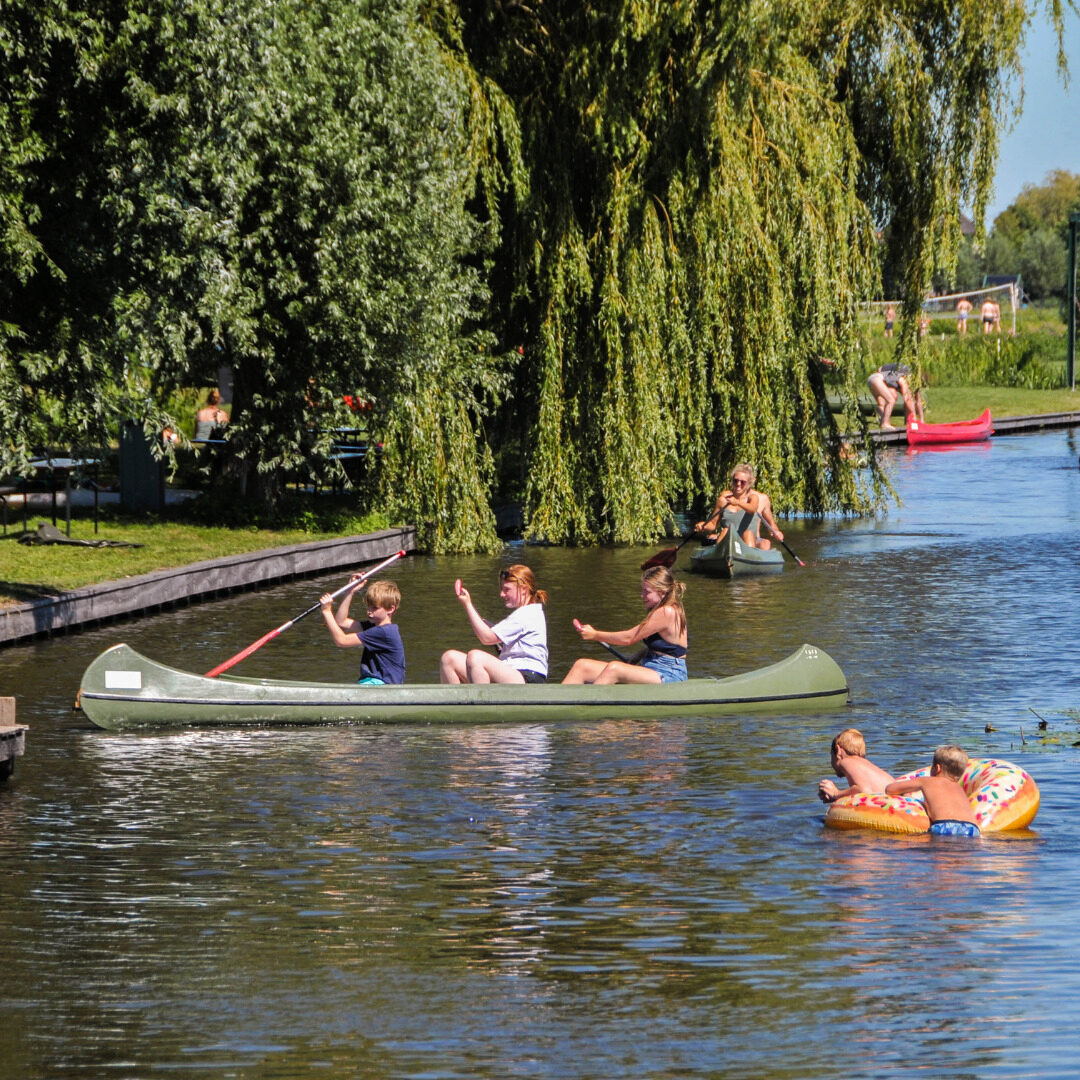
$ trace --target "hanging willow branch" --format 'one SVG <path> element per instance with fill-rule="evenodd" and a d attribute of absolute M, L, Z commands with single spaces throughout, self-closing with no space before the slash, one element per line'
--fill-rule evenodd
<path fill-rule="evenodd" d="M 881 252 L 902 274 L 909 317 L 934 264 L 952 258 L 959 199 L 986 206 L 1003 100 L 1028 16 L 1020 5 L 840 3 L 798 0 L 778 6 L 667 0 L 554 0 L 535 6 L 461 0 L 452 6 L 468 62 L 515 105 L 514 142 L 530 180 L 525 197 L 500 212 L 502 265 L 531 271 L 505 315 L 507 322 L 534 328 L 534 362 L 518 373 L 518 397 L 537 404 L 529 446 L 529 534 L 557 541 L 638 541 L 653 538 L 672 508 L 711 490 L 718 472 L 738 459 L 752 460 L 780 507 L 811 512 L 864 513 L 879 503 L 888 489 L 872 455 L 869 473 L 859 475 L 841 455 L 835 420 L 825 406 L 820 357 L 837 361 L 847 426 L 866 432 L 858 410 L 856 306 L 878 290 Z M 1047 7 L 1060 26 L 1060 0 Z M 876 235 L 888 226 L 884 250 Z M 899 343 L 913 349 L 913 331 Z"/>

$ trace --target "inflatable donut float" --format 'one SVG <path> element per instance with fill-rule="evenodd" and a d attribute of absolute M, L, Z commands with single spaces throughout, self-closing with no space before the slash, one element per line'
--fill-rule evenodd
<path fill-rule="evenodd" d="M 1034 780 L 1026 771 L 1011 763 L 1000 759 L 983 759 L 970 762 L 960 781 L 969 798 L 974 818 L 984 834 L 1024 828 L 1035 818 L 1040 802 L 1039 790 Z M 838 829 L 869 829 L 897 833 L 922 833 L 928 831 L 930 823 L 920 798 L 908 796 L 890 796 L 883 793 L 863 793 L 838 799 L 830 805 L 825 818 L 825 826 Z M 930 770 L 922 769 L 897 778 L 898 780 L 926 776 Z"/>

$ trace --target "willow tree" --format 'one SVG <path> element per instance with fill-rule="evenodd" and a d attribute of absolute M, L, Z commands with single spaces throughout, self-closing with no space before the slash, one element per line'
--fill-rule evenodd
<path fill-rule="evenodd" d="M 506 183 L 494 166 L 514 158 L 517 143 L 528 181 L 501 205 L 504 267 L 521 290 L 505 299 L 506 324 L 531 342 L 514 399 L 530 432 L 529 531 L 553 540 L 641 540 L 653 536 L 673 507 L 715 487 L 719 472 L 741 458 L 753 461 L 781 507 L 812 512 L 865 510 L 882 496 L 882 479 L 875 466 L 864 485 L 841 456 L 834 423 L 823 403 L 821 358 L 839 363 L 849 425 L 861 424 L 855 408 L 856 303 L 873 295 L 880 263 L 875 230 L 888 224 L 912 305 L 957 219 L 959 199 L 973 194 L 977 212 L 985 206 L 1008 79 L 1018 70 L 1017 51 L 1028 15 L 1020 4 L 797 0 L 767 6 L 736 0 L 551 0 L 543 4 L 458 0 L 451 39 L 474 73 L 474 97 L 514 104 L 513 140 L 499 146 L 490 109 L 476 108 L 477 162 L 487 184 Z"/>

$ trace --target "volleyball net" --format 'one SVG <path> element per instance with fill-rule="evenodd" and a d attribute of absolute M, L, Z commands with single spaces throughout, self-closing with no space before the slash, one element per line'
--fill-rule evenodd
<path fill-rule="evenodd" d="M 1011 282 L 941 295 L 927 295 L 920 306 L 925 316 L 949 316 L 959 319 L 960 315 L 955 306 L 965 297 L 972 306 L 966 317 L 980 323 L 984 317 L 982 306 L 988 299 L 1002 307 L 1007 302 L 1010 310 L 1012 335 L 1016 334 L 1016 317 L 1020 302 L 1020 293 L 1016 282 Z M 865 301 L 860 304 L 860 313 L 866 318 L 883 315 L 892 307 L 898 319 L 903 305 L 902 300 L 882 300 L 878 301 Z"/>

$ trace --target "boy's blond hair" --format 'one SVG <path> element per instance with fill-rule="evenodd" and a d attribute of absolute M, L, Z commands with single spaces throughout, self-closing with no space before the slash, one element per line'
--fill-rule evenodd
<path fill-rule="evenodd" d="M 969 763 L 968 755 L 959 747 L 955 745 L 945 745 L 938 747 L 935 751 L 932 764 L 941 766 L 942 771 L 952 779 L 960 781 Z"/>
<path fill-rule="evenodd" d="M 858 729 L 848 728 L 839 733 L 832 741 L 832 748 L 833 754 L 839 748 L 843 749 L 849 755 L 860 757 L 866 757 L 866 745 L 863 735 Z"/>
<path fill-rule="evenodd" d="M 391 580 L 379 579 L 369 583 L 365 591 L 365 604 L 370 607 L 382 607 L 388 610 L 400 607 L 401 595 L 399 587 Z"/>

